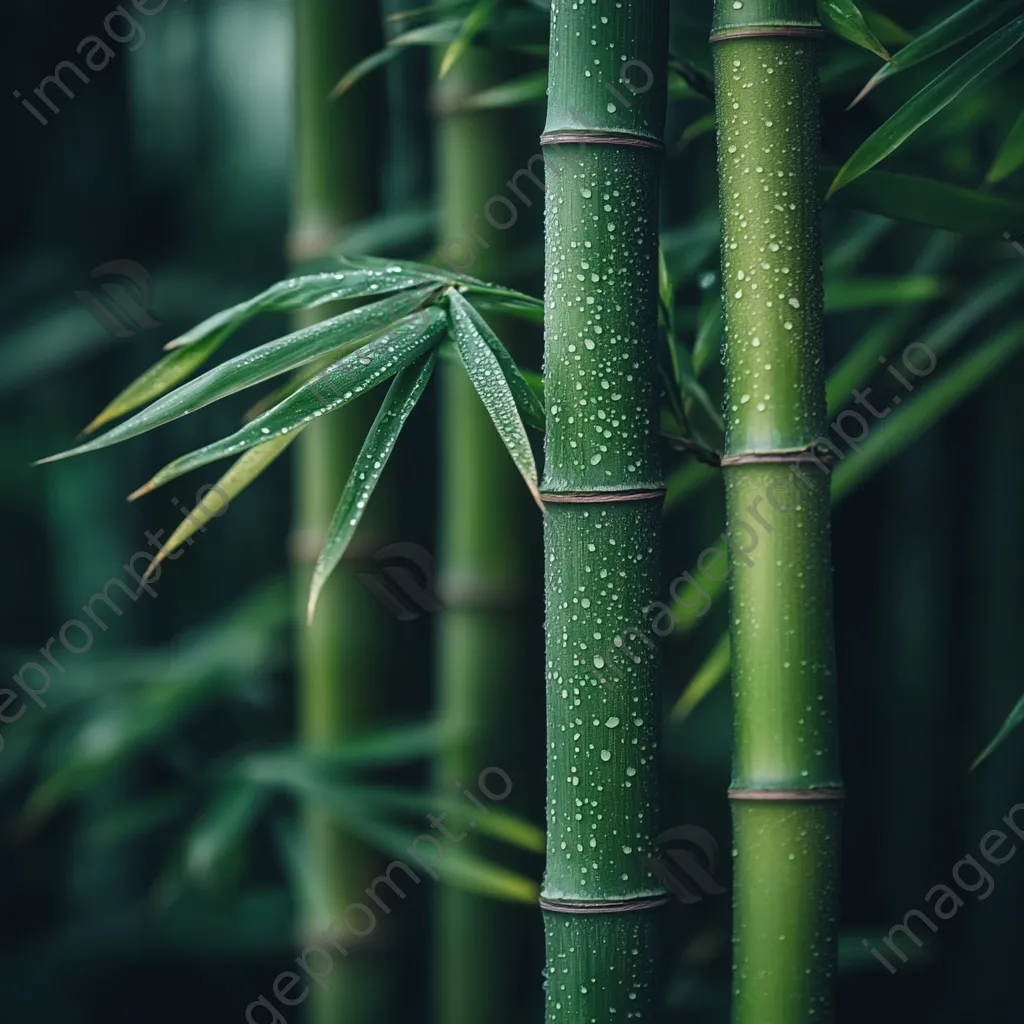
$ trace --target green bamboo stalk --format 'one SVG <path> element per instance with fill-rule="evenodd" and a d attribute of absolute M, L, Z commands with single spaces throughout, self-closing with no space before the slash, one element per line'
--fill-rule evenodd
<path fill-rule="evenodd" d="M 437 658 L 438 704 L 446 742 L 435 767 L 439 796 L 453 798 L 461 785 L 474 787 L 481 771 L 494 765 L 521 784 L 522 718 L 530 638 L 522 610 L 528 594 L 531 503 L 518 474 L 463 368 L 452 361 L 440 367 L 442 396 L 440 411 L 441 513 L 439 588 L 445 608 L 439 617 Z M 515 117 L 504 111 L 460 110 L 461 100 L 510 76 L 494 53 L 475 49 L 464 54 L 438 84 L 434 94 L 442 253 L 473 275 L 509 283 L 502 263 L 514 238 L 525 243 L 524 231 L 497 231 L 483 218 L 487 204 L 530 151 L 516 153 Z M 437 890 L 437 1019 L 443 1024 L 474 1024 L 514 1020 L 519 979 L 513 965 L 529 917 L 526 908 L 501 903 L 445 884 Z M 513 324 L 500 329 L 506 343 Z M 443 244 L 451 239 L 463 239 L 464 246 Z M 465 838 L 463 848 L 474 846 L 474 837 Z"/>
<path fill-rule="evenodd" d="M 723 464 L 732 555 L 731 632 L 735 728 L 732 785 L 734 836 L 734 1023 L 783 1024 L 832 1021 L 837 927 L 837 881 L 841 787 L 836 734 L 830 564 L 829 475 L 805 452 L 824 437 L 826 414 L 822 343 L 822 266 L 817 176 L 819 160 L 819 104 L 816 36 L 821 35 L 813 0 L 716 0 L 713 32 L 722 231 L 727 437 Z"/>
<path fill-rule="evenodd" d="M 546 396 L 545 525 L 548 755 L 547 858 L 542 898 L 547 945 L 546 1019 L 551 1024 L 654 1019 L 657 907 L 667 898 L 649 871 L 658 821 L 656 652 L 643 640 L 644 610 L 655 596 L 662 483 L 656 419 L 657 267 L 657 211 L 667 67 L 667 5 L 661 0 L 584 4 L 559 0 L 552 3 L 548 111 L 544 137 L 546 184 Z"/>
<path fill-rule="evenodd" d="M 301 744 L 310 751 L 327 750 L 369 728 L 374 717 L 370 696 L 381 672 L 382 612 L 351 573 L 336 572 L 323 589 L 314 623 L 306 627 L 304 611 L 314 562 L 374 411 L 365 399 L 310 425 L 296 442 L 294 551 L 299 633 L 297 638 L 299 727 Z M 380 47 L 380 6 L 349 0 L 295 0 L 296 121 L 293 214 L 290 256 L 295 261 L 318 257 L 346 226 L 364 219 L 374 211 L 378 203 L 376 118 L 371 98 L 357 93 L 333 104 L 326 99 L 341 72 Z M 360 900 L 368 881 L 376 875 L 374 854 L 315 805 L 304 810 L 310 873 L 319 903 L 306 908 L 304 931 L 311 937 L 322 933 L 349 905 Z M 338 961 L 326 987 L 310 986 L 307 1024 L 369 1024 L 386 1018 L 385 1000 L 393 989 L 374 972 L 374 957 L 353 951 Z M 364 551 L 371 546 L 372 510 L 353 546 Z"/>

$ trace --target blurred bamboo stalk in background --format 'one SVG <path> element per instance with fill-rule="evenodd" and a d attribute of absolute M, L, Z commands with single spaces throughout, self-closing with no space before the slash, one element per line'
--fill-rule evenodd
<path fill-rule="evenodd" d="M 445 607 L 438 617 L 437 685 L 444 746 L 437 761 L 436 784 L 441 797 L 451 798 L 461 786 L 474 787 L 481 770 L 496 765 L 521 786 L 524 780 L 524 716 L 529 714 L 530 631 L 525 615 L 532 566 L 531 517 L 536 514 L 521 479 L 463 367 L 450 361 L 441 365 L 439 591 Z M 433 98 L 436 116 L 436 167 L 442 261 L 476 277 L 511 284 L 507 265 L 510 249 L 530 242 L 525 223 L 511 230 L 496 230 L 484 219 L 485 207 L 532 149 L 520 149 L 519 116 L 516 110 L 472 110 L 462 106 L 468 97 L 509 78 L 508 62 L 495 52 L 470 47 L 436 83 Z M 437 890 L 436 1003 L 439 1024 L 477 1024 L 485 1020 L 499 1024 L 515 1020 L 522 993 L 516 960 L 520 957 L 530 911 L 444 884 Z M 514 353 L 521 328 L 506 319 L 498 329 Z M 446 246 L 448 239 L 461 239 L 463 244 Z"/>
<path fill-rule="evenodd" d="M 364 399 L 308 426 L 296 442 L 294 559 L 296 580 L 299 728 L 301 745 L 310 752 L 327 751 L 371 728 L 387 652 L 388 616 L 349 572 L 335 572 L 321 593 L 317 615 L 307 627 L 304 614 L 312 568 L 356 456 L 375 413 L 373 399 Z M 288 253 L 295 264 L 320 256 L 351 226 L 378 211 L 381 127 L 372 94 L 357 91 L 331 103 L 327 98 L 341 73 L 381 46 L 381 5 L 353 0 L 295 0 L 295 150 L 292 233 Z M 329 813 L 311 804 L 304 815 L 314 905 L 306 907 L 304 932 L 312 941 L 363 894 L 368 880 L 376 876 L 377 855 L 344 829 Z M 347 937 L 352 952 L 337 963 L 325 986 L 310 986 L 307 1024 L 377 1024 L 388 1019 L 388 1007 L 396 996 L 394 983 L 386 977 L 386 958 L 381 949 L 381 928 L 364 940 Z M 379 492 L 350 551 L 355 557 L 385 540 L 379 534 L 386 493 Z"/>

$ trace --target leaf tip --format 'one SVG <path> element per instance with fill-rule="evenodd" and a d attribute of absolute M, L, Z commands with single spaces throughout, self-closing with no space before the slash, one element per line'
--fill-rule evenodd
<path fill-rule="evenodd" d="M 156 477 L 152 479 L 128 495 L 127 500 L 131 502 L 149 493 L 157 487 Z"/>

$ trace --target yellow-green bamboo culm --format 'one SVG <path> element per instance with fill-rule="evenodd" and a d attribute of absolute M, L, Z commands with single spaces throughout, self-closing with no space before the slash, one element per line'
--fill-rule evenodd
<path fill-rule="evenodd" d="M 831 583 L 828 467 L 816 446 L 824 439 L 826 415 L 822 337 L 822 266 L 820 236 L 818 39 L 821 33 L 813 0 L 716 0 L 713 34 L 722 242 L 727 434 L 723 461 L 731 555 L 731 648 L 735 731 L 731 790 L 734 831 L 733 1024 L 825 1024 L 833 1019 L 841 787 L 837 742 Z"/>
<path fill-rule="evenodd" d="M 667 898 L 648 868 L 658 827 L 657 744 L 660 700 L 656 688 L 657 656 L 644 631 L 644 611 L 656 596 L 659 519 L 663 494 L 656 414 L 657 274 L 658 197 L 666 87 L 667 4 L 661 0 L 576 2 L 553 0 L 547 120 L 543 137 L 546 176 L 545 465 L 546 662 L 548 747 L 547 858 L 542 895 L 547 949 L 546 1014 L 547 1024 L 590 1024 L 595 1021 L 653 1021 L 657 1007 L 657 909 Z"/>
<path fill-rule="evenodd" d="M 312 567 L 375 409 L 364 399 L 310 425 L 295 442 L 295 529 L 293 545 L 296 568 L 298 727 L 301 745 L 310 752 L 327 752 L 374 726 L 373 694 L 378 688 L 388 623 L 387 614 L 358 583 L 353 572 L 336 572 L 324 587 L 314 621 L 307 627 L 305 612 Z M 289 255 L 296 264 L 322 255 L 345 228 L 374 214 L 378 203 L 378 134 L 372 97 L 358 93 L 331 104 L 327 97 L 341 73 L 381 46 L 380 5 L 349 0 L 295 0 L 295 130 L 293 210 Z M 308 867 L 318 902 L 304 907 L 302 937 L 313 942 L 353 903 L 363 898 L 366 883 L 377 874 L 377 855 L 344 829 L 331 814 L 311 803 L 304 813 Z M 380 949 L 385 929 L 378 929 L 364 940 L 343 936 L 334 930 L 351 952 L 338 960 L 324 986 L 311 986 L 305 1010 L 305 1024 L 382 1024 L 387 1021 L 395 985 L 386 978 L 387 959 Z M 382 494 L 378 493 L 354 543 L 366 554 L 375 522 L 379 526 Z M 303 314 L 299 322 L 308 323 L 317 315 Z"/>

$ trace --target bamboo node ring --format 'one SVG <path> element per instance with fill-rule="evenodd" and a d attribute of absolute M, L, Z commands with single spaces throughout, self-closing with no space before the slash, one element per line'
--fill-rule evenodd
<path fill-rule="evenodd" d="M 541 499 L 545 503 L 586 504 L 593 503 L 612 503 L 636 501 L 662 500 L 666 493 L 663 488 L 653 490 L 621 491 L 561 493 L 541 493 Z"/>
<path fill-rule="evenodd" d="M 825 30 L 819 26 L 805 25 L 764 25 L 762 26 L 741 26 L 716 30 L 711 33 L 710 39 L 711 43 L 748 38 L 797 38 L 820 39 L 826 36 Z"/>
<path fill-rule="evenodd" d="M 571 914 L 589 915 L 634 912 L 658 908 L 670 902 L 670 896 L 665 893 L 632 899 L 595 902 L 572 901 L 540 897 L 538 902 L 541 909 L 547 911 Z"/>
<path fill-rule="evenodd" d="M 819 465 L 832 466 L 836 461 L 836 452 L 826 444 L 815 443 L 804 447 L 799 448 L 744 452 L 723 455 L 720 461 L 720 467 L 780 463 L 793 463 L 812 462 Z"/>
<path fill-rule="evenodd" d="M 821 802 L 840 801 L 845 800 L 845 790 L 841 787 L 823 787 L 807 789 L 729 789 L 728 794 L 730 800 L 757 801 Z"/>
<path fill-rule="evenodd" d="M 659 141 L 638 136 L 616 133 L 578 132 L 553 132 L 541 135 L 540 140 L 541 146 L 556 145 L 572 143 L 579 143 L 595 145 L 613 145 L 649 149 L 664 153 L 665 146 Z"/>

